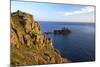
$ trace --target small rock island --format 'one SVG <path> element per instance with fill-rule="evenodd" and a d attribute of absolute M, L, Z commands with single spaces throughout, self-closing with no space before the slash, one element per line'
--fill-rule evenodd
<path fill-rule="evenodd" d="M 67 34 L 71 32 L 68 28 L 64 27 L 58 30 L 54 30 L 53 33 L 56 34 Z"/>
<path fill-rule="evenodd" d="M 60 29 L 56 29 L 52 31 L 54 32 L 43 32 L 48 35 L 48 34 L 61 35 L 66 35 L 72 32 L 66 27 L 64 27 Z"/>

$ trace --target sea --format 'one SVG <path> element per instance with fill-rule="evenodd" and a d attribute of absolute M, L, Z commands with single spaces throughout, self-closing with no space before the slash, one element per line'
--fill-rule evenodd
<path fill-rule="evenodd" d="M 61 28 L 66 27 L 72 32 L 70 33 L 65 35 L 49 34 L 45 36 L 52 38 L 53 39 L 53 43 L 54 47 L 60 51 L 62 57 L 66 58 L 72 62 L 82 62 L 95 61 L 95 23 L 77 22 L 60 22 L 48 21 L 50 22 L 46 21 L 39 21 L 39 24 L 40 22 L 42 32 L 52 32 L 57 29 L 61 29 Z"/>

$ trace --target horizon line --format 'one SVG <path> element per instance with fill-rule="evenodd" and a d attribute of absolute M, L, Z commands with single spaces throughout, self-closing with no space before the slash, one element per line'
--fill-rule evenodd
<path fill-rule="evenodd" d="M 95 23 L 97 21 L 93 22 L 84 22 L 74 21 L 76 22 L 72 21 L 46 21 L 42 20 L 38 20 L 36 21 L 43 22 L 59 22 L 57 23 L 61 22 L 70 23 Z"/>

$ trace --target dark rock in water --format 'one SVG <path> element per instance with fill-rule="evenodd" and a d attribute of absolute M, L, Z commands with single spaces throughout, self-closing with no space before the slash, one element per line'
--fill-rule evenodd
<path fill-rule="evenodd" d="M 52 34 L 52 32 L 43 32 L 48 35 L 48 34 Z"/>
<path fill-rule="evenodd" d="M 60 34 L 58 35 L 62 34 L 61 35 L 72 33 L 71 32 L 68 28 L 64 27 L 58 30 L 54 30 L 53 32 L 43 32 L 48 35 L 49 34 Z"/>
<path fill-rule="evenodd" d="M 54 30 L 53 33 L 56 34 L 67 34 L 71 32 L 68 28 L 65 27 L 59 30 Z"/>

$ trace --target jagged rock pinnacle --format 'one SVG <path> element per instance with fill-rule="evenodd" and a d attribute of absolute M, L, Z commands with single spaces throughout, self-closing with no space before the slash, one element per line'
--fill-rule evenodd
<path fill-rule="evenodd" d="M 67 59 L 62 58 L 59 51 L 53 47 L 53 43 L 51 38 L 46 37 L 45 34 L 42 33 L 41 30 L 40 24 L 36 21 L 35 21 L 33 16 L 30 14 L 23 12 L 19 10 L 16 12 L 11 13 L 11 65 L 17 66 L 24 65 L 32 65 L 47 64 L 54 63 L 52 64 L 59 63 L 63 63 L 68 62 Z"/>

